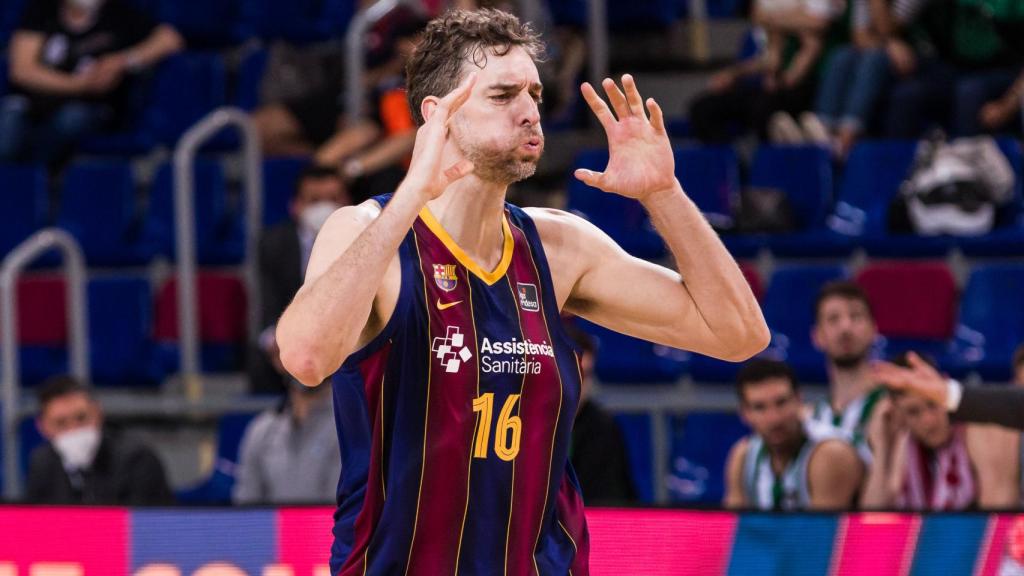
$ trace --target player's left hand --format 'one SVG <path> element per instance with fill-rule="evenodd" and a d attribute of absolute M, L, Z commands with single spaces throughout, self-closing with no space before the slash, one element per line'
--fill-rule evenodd
<path fill-rule="evenodd" d="M 878 382 L 893 390 L 910 392 L 932 401 L 940 405 L 945 405 L 947 397 L 947 380 L 935 369 L 913 352 L 909 352 L 906 357 L 911 368 L 906 368 L 887 362 L 876 362 L 872 368 L 872 376 Z"/>
<path fill-rule="evenodd" d="M 627 74 L 622 77 L 623 93 L 611 78 L 601 82 L 615 115 L 589 83 L 584 83 L 581 88 L 584 98 L 602 125 L 607 135 L 609 148 L 609 164 L 603 173 L 584 169 L 577 169 L 573 175 L 584 183 L 602 190 L 641 200 L 656 192 L 674 188 L 677 184 L 674 173 L 674 157 L 664 123 L 662 110 L 653 98 L 648 98 L 645 107 L 632 76 Z"/>

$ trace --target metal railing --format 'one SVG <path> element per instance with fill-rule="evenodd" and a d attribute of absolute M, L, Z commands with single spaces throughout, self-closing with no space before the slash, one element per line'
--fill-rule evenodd
<path fill-rule="evenodd" d="M 260 145 L 256 129 L 246 112 L 236 108 L 220 108 L 210 113 L 194 125 L 180 138 L 174 153 L 175 216 L 177 263 L 177 294 L 179 317 L 180 374 L 184 384 L 187 397 L 196 402 L 202 397 L 199 360 L 199 329 L 197 317 L 195 213 L 193 204 L 195 155 L 200 147 L 225 127 L 234 126 L 239 129 L 243 140 L 246 224 L 245 255 L 245 280 L 248 296 L 248 328 L 250 341 L 255 340 L 259 327 L 260 296 L 255 267 L 258 236 L 262 223 L 263 183 Z"/>
<path fill-rule="evenodd" d="M 345 39 L 345 54 L 346 58 L 345 73 L 346 80 L 345 95 L 345 115 L 350 122 L 356 122 L 363 117 L 365 100 L 364 71 L 365 36 L 370 27 L 396 8 L 403 5 L 418 12 L 423 8 L 418 0 L 380 0 L 369 7 L 356 13 L 350 22 Z"/>
<path fill-rule="evenodd" d="M 9 501 L 20 497 L 21 489 L 18 450 L 18 425 L 20 417 L 20 374 L 17 306 L 16 308 L 17 282 L 25 268 L 45 252 L 55 248 L 62 252 L 64 272 L 67 278 L 66 291 L 69 332 L 70 373 L 83 382 L 89 383 L 89 343 L 87 337 L 88 315 L 86 303 L 86 271 L 82 252 L 76 241 L 65 231 L 58 229 L 44 229 L 33 235 L 8 254 L 0 268 L 0 357 L 2 364 L 3 406 L 4 495 Z"/>

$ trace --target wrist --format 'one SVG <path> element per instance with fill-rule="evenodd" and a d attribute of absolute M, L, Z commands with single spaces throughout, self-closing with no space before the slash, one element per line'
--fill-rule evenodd
<path fill-rule="evenodd" d="M 944 404 L 948 412 L 952 413 L 957 411 L 961 402 L 963 394 L 963 387 L 961 383 L 954 379 L 948 379 L 945 384 L 946 387 L 945 400 Z"/>
<path fill-rule="evenodd" d="M 683 193 L 681 186 L 675 179 L 673 185 L 668 187 L 655 190 L 638 199 L 643 206 L 650 211 L 667 202 L 671 202 Z"/>

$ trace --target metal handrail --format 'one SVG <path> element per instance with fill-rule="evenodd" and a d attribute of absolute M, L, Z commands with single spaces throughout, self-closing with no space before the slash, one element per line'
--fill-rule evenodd
<path fill-rule="evenodd" d="M 609 58 L 607 14 L 606 0 L 588 0 L 588 26 L 587 33 L 588 67 L 590 82 L 595 89 L 599 88 L 604 78 L 608 77 L 609 69 Z"/>
<path fill-rule="evenodd" d="M 362 119 L 364 111 L 364 68 L 365 36 L 370 27 L 400 5 L 404 5 L 418 12 L 422 10 L 421 4 L 416 0 L 380 0 L 371 6 L 356 13 L 350 22 L 345 39 L 346 56 L 345 75 L 346 79 L 345 106 L 345 114 L 347 119 L 353 123 Z"/>
<path fill-rule="evenodd" d="M 235 126 L 241 131 L 243 142 L 246 213 L 245 280 L 248 296 L 248 328 L 250 341 L 255 340 L 259 327 L 260 297 L 255 267 L 258 236 L 262 223 L 263 182 L 260 144 L 256 130 L 247 113 L 237 108 L 220 108 L 210 113 L 190 128 L 178 141 L 174 154 L 175 210 L 177 261 L 177 295 L 179 315 L 179 342 L 181 354 L 180 372 L 187 396 L 196 402 L 202 397 L 202 385 L 199 376 L 199 332 L 197 318 L 195 220 L 193 201 L 194 187 L 194 163 L 198 148 L 226 126 Z"/>
<path fill-rule="evenodd" d="M 15 248 L 3 261 L 0 273 L 0 357 L 2 362 L 4 455 L 4 495 L 9 501 L 20 497 L 21 487 L 18 460 L 18 422 L 20 415 L 20 368 L 18 354 L 17 312 L 16 303 L 17 282 L 25 268 L 42 254 L 54 248 L 62 252 L 65 273 L 68 279 L 66 288 L 67 310 L 69 317 L 70 340 L 69 347 L 71 373 L 82 382 L 89 383 L 89 343 L 87 337 L 88 315 L 85 290 L 86 272 L 83 254 L 76 240 L 64 230 L 53 228 L 39 231 Z"/>

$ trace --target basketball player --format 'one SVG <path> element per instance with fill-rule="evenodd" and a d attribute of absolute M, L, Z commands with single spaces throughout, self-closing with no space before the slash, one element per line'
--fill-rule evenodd
<path fill-rule="evenodd" d="M 829 397 L 811 406 L 807 424 L 810 428 L 824 434 L 830 429 L 839 431 L 851 441 L 866 464 L 871 464 L 871 450 L 866 440 L 865 431 L 871 418 L 873 409 L 886 390 L 874 381 L 871 373 L 870 352 L 877 335 L 877 329 L 867 296 L 857 284 L 847 281 L 836 281 L 825 285 L 819 293 L 816 304 L 816 319 L 812 334 L 813 344 L 826 355 L 829 380 Z"/>
<path fill-rule="evenodd" d="M 586 84 L 582 94 L 606 130 L 611 156 L 605 173 L 580 171 L 575 175 L 588 184 L 641 201 L 672 250 L 681 273 L 631 258 L 597 228 L 563 211 L 521 209 L 505 203 L 507 185 L 532 175 L 545 145 L 538 110 L 542 90 L 535 61 L 541 45 L 531 29 L 501 11 L 453 12 L 431 22 L 407 67 L 408 98 L 419 126 L 409 173 L 394 194 L 338 210 L 325 225 L 315 243 L 305 283 L 277 325 L 283 365 L 303 384 L 315 385 L 340 369 L 333 382 L 343 465 L 335 518 L 332 574 L 587 575 L 588 543 L 580 496 L 566 457 L 581 384 L 576 358 L 558 317 L 563 310 L 637 337 L 738 362 L 764 349 L 769 336 L 760 310 L 736 264 L 673 175 L 673 157 L 659 105 L 642 99 L 631 76 L 623 76 L 624 93 L 610 78 L 603 82 L 612 109 Z"/>
<path fill-rule="evenodd" d="M 725 506 L 732 508 L 755 508 L 765 510 L 808 510 L 847 509 L 854 506 L 864 472 L 864 466 L 854 449 L 838 434 L 815 435 L 806 429 L 801 414 L 802 406 L 794 374 L 786 364 L 770 360 L 754 360 L 742 368 L 737 377 L 737 391 L 742 419 L 753 429 L 754 434 L 740 440 L 731 450 L 727 461 Z"/>

